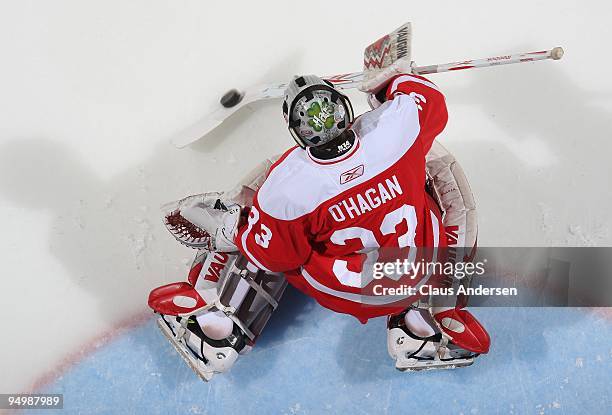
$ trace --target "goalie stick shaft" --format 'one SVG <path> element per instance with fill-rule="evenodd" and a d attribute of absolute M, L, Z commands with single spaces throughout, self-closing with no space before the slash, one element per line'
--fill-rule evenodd
<path fill-rule="evenodd" d="M 471 69 L 505 65 L 509 64 L 530 62 L 549 59 L 558 60 L 563 56 L 563 49 L 560 47 L 556 47 L 550 50 L 503 55 L 479 59 L 468 60 L 434 65 L 420 66 L 413 66 L 412 73 L 421 75 Z M 357 87 L 363 78 L 363 72 L 357 72 L 345 74 L 323 77 L 333 83 L 336 88 L 343 89 L 349 89 Z"/>
<path fill-rule="evenodd" d="M 443 64 L 415 67 L 413 69 L 413 73 L 418 74 L 427 74 L 469 69 L 503 65 L 517 63 L 529 62 L 548 59 L 559 60 L 563 55 L 563 49 L 560 47 L 556 47 L 550 50 L 514 54 L 497 56 L 481 59 L 463 61 Z"/>

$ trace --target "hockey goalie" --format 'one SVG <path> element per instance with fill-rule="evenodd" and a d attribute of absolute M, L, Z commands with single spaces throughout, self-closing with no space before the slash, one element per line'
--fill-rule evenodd
<path fill-rule="evenodd" d="M 355 118 L 350 100 L 330 83 L 314 75 L 295 77 L 287 86 L 282 109 L 290 133 L 297 145 L 275 159 L 267 161 L 231 191 L 191 196 L 166 206 L 165 226 L 180 243 L 198 250 L 186 282 L 171 283 L 151 291 L 148 305 L 160 315 L 158 325 L 184 359 L 204 380 L 231 368 L 238 357 L 251 349 L 278 305 L 288 282 L 333 312 L 349 314 L 363 322 L 386 315 L 388 351 L 399 370 L 418 370 L 467 366 L 489 349 L 489 334 L 466 308 L 466 298 L 458 298 L 453 305 L 438 305 L 429 295 L 381 295 L 372 288 L 377 284 L 396 284 L 397 278 L 372 278 L 372 264 L 382 260 L 381 253 L 389 248 L 414 259 L 421 247 L 435 257 L 452 246 L 460 260 L 470 260 L 476 247 L 477 226 L 475 206 L 467 180 L 453 156 L 435 141 L 447 124 L 447 110 L 444 97 L 436 85 L 419 75 L 400 73 L 389 77 L 368 96 L 372 110 Z M 437 276 L 426 273 L 410 280 L 416 285 L 431 283 Z M 453 279 L 438 284 L 470 283 Z"/>

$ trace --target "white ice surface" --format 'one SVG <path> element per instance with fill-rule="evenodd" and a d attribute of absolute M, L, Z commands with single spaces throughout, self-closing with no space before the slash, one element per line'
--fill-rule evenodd
<path fill-rule="evenodd" d="M 184 268 L 192 253 L 178 246 L 162 228 L 158 205 L 192 193 L 227 188 L 261 160 L 290 146 L 278 103 L 252 105 L 198 144 L 179 152 L 167 143 L 173 135 L 202 116 L 226 89 L 288 79 L 292 74 L 350 72 L 360 68 L 362 47 L 407 20 L 414 22 L 413 55 L 419 65 L 562 46 L 566 49 L 564 60 L 430 76 L 447 95 L 451 121 L 440 139 L 456 156 L 467 171 L 479 206 L 482 245 L 611 245 L 610 223 L 609 156 L 612 145 L 612 59 L 608 53 L 610 4 L 602 1 L 404 2 L 311 1 L 298 7 L 285 2 L 122 1 L 110 0 L 102 2 L 26 0 L 0 3 L 0 252 L 1 314 L 5 323 L 0 344 L 0 393 L 26 390 L 31 382 L 85 342 L 131 315 L 145 309 L 147 292 L 156 285 L 184 278 Z M 364 98 L 352 92 L 357 112 L 367 109 Z"/>

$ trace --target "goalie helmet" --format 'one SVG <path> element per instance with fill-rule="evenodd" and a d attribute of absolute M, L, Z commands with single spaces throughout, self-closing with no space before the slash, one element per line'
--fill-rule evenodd
<path fill-rule="evenodd" d="M 315 75 L 295 76 L 290 82 L 286 90 L 283 105 L 283 113 L 292 137 L 301 148 L 322 146 L 337 137 L 351 125 L 354 120 L 353 109 L 348 97 L 336 90 L 331 83 Z"/>

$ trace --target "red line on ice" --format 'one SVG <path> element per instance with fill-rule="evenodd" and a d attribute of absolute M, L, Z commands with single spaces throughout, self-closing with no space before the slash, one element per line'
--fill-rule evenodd
<path fill-rule="evenodd" d="M 70 353 L 60 360 L 52 369 L 48 370 L 37 378 L 31 385 L 27 393 L 33 393 L 40 390 L 59 378 L 78 363 L 102 347 L 108 344 L 129 330 L 137 327 L 143 324 L 153 316 L 151 310 L 146 309 L 119 322 L 111 328 L 92 338 Z"/>

